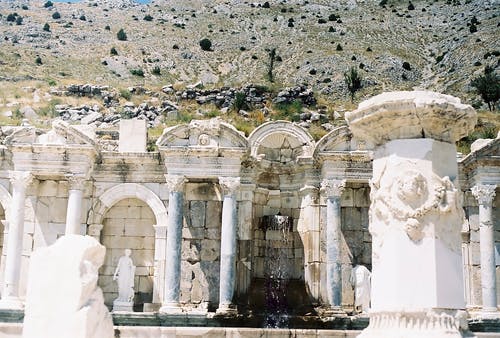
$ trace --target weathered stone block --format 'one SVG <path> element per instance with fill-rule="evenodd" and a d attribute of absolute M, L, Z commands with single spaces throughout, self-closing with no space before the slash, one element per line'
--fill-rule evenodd
<path fill-rule="evenodd" d="M 207 239 L 201 241 L 201 260 L 206 261 L 214 261 L 219 259 L 220 249 L 220 241 Z"/>
<path fill-rule="evenodd" d="M 191 228 L 183 227 L 182 232 L 182 238 L 185 239 L 203 239 L 204 237 L 205 229 L 203 228 Z"/>
<path fill-rule="evenodd" d="M 146 120 L 139 120 L 135 119 L 127 120 L 122 119 L 120 122 L 119 139 L 119 146 L 118 148 L 119 152 L 146 152 L 147 135 Z"/>
<path fill-rule="evenodd" d="M 190 225 L 192 227 L 197 228 L 204 227 L 205 225 L 206 206 L 206 202 L 202 201 L 190 201 L 189 213 Z"/>
<path fill-rule="evenodd" d="M 40 249 L 32 255 L 30 266 L 30 279 L 28 287 L 23 332 L 23 337 L 34 337 L 38 338 L 61 337 L 89 338 L 94 337 L 110 338 L 114 336 L 112 319 L 104 304 L 103 295 L 101 289 L 97 287 L 97 270 L 102 264 L 105 253 L 105 249 L 93 238 L 74 235 L 64 237 L 51 247 Z M 62 278 L 65 283 L 59 283 Z"/>
<path fill-rule="evenodd" d="M 40 181 L 38 185 L 38 196 L 49 196 L 53 197 L 57 196 L 58 188 L 58 182 L 57 182 L 53 180 L 43 180 L 45 181 Z"/>

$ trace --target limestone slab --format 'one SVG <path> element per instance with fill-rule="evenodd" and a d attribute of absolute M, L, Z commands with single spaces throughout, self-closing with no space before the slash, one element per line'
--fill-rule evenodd
<path fill-rule="evenodd" d="M 126 120 L 122 119 L 120 122 L 119 139 L 119 152 L 146 152 L 147 139 L 147 135 L 146 120 L 136 120 L 138 119 Z"/>

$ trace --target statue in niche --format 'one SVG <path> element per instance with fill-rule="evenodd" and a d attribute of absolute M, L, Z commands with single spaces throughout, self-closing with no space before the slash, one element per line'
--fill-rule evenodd
<path fill-rule="evenodd" d="M 113 311 L 132 311 L 133 302 L 134 294 L 134 285 L 135 267 L 131 258 L 130 259 L 131 252 L 130 248 L 124 250 L 125 255 L 120 257 L 118 263 L 117 267 L 113 276 L 113 280 L 117 280 L 118 286 L 118 298 L 114 302 Z"/>
<path fill-rule="evenodd" d="M 355 265 L 352 270 L 350 278 L 350 282 L 354 289 L 354 313 L 358 313 L 358 307 L 361 314 L 366 314 L 370 306 L 371 277 L 371 273 L 365 266 L 361 265 Z"/>

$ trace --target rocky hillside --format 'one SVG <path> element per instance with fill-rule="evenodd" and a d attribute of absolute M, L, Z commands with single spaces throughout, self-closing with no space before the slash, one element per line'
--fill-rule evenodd
<path fill-rule="evenodd" d="M 330 113 L 352 108 L 343 74 L 351 67 L 356 67 L 363 80 L 363 89 L 355 96 L 355 102 L 384 91 L 416 88 L 433 90 L 454 95 L 480 108 L 481 102 L 470 86 L 471 79 L 483 72 L 485 66 L 498 67 L 500 59 L 500 4 L 494 0 L 361 1 L 291 0 L 250 2 L 237 0 L 215 1 L 155 0 L 143 6 L 128 0 L 87 1 L 80 3 L 55 3 L 48 7 L 45 1 L 19 1 L 0 1 L 0 112 L 28 104 L 41 107 L 55 97 L 52 92 L 63 91 L 71 84 L 89 84 L 115 88 L 119 93 L 131 86 L 148 88 L 159 95 L 162 87 L 170 85 L 177 92 L 196 85 L 206 89 L 228 87 L 241 88 L 250 84 L 262 86 L 276 93 L 284 88 L 302 85 L 313 90 L 319 98 L 318 102 L 328 106 Z M 202 38 L 209 41 L 203 48 L 199 45 Z M 99 100 L 88 104 L 104 104 Z M 149 99 L 136 96 L 137 101 Z"/>

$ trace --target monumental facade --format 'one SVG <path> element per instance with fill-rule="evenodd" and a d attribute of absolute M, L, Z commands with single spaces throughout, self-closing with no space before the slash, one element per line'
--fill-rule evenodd
<path fill-rule="evenodd" d="M 118 295 L 118 284 L 112 279 L 124 249 L 130 249 L 135 271 L 134 311 L 234 313 L 250 302 L 248 295 L 252 283 L 266 276 L 266 241 L 277 235 L 260 226 L 263 216 L 286 215 L 292 220 L 291 238 L 284 247 L 289 274 L 293 280 L 301 281 L 311 304 L 333 314 L 353 311 L 354 295 L 350 280 L 353 267 L 362 264 L 372 271 L 372 238 L 369 231 L 370 185 L 375 143 L 354 138 L 348 126 L 338 127 L 316 142 L 306 130 L 290 122 L 278 121 L 263 123 L 247 137 L 230 125 L 217 119 L 199 120 L 165 129 L 156 144 L 158 151 L 146 152 L 144 133 L 123 132 L 127 140 L 114 141 L 88 126 L 70 125 L 57 120 L 48 131 L 30 127 L 2 127 L 2 147 L 0 169 L 0 242 L 2 253 L 0 268 L 1 297 L 0 308 L 22 308 L 25 296 L 30 256 L 38 248 L 48 246 L 65 234 L 86 234 L 94 237 L 107 248 L 104 263 L 99 272 L 99 285 L 103 290 L 105 302 L 110 309 Z M 500 138 L 484 141 L 466 156 L 458 156 L 457 197 L 463 200 L 462 230 L 460 238 L 466 308 L 482 316 L 497 316 L 499 291 L 496 284 L 500 277 L 498 250 L 500 243 Z M 130 137 L 138 137 L 137 142 L 131 142 Z"/>

